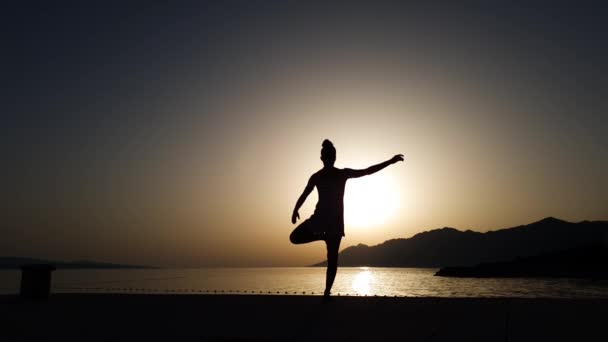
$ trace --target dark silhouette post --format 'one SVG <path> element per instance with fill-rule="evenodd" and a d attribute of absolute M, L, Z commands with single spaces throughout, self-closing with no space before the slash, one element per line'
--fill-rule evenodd
<path fill-rule="evenodd" d="M 341 169 L 335 168 L 336 150 L 332 142 L 326 139 L 322 143 L 321 157 L 324 167 L 311 176 L 302 194 L 298 199 L 292 214 L 292 221 L 294 225 L 299 217 L 298 210 L 315 187 L 317 188 L 319 198 L 314 214 L 294 229 L 290 236 L 290 241 L 295 244 L 302 244 L 320 240 L 325 241 L 327 249 L 327 260 L 326 283 L 324 294 L 324 300 L 329 299 L 330 293 L 337 271 L 339 246 L 342 238 L 344 236 L 343 199 L 346 181 L 351 178 L 356 178 L 372 174 L 381 170 L 390 165 L 404 160 L 403 154 L 399 154 L 384 162 L 359 170 L 345 168 Z"/>
<path fill-rule="evenodd" d="M 55 266 L 50 264 L 31 264 L 29 265 L 23 265 L 21 268 L 22 272 L 20 292 L 20 297 L 24 299 L 41 300 L 47 299 L 50 293 L 51 281 L 51 272 L 55 270 Z"/>

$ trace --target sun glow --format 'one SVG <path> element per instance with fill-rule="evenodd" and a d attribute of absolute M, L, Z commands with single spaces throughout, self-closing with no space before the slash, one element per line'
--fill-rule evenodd
<path fill-rule="evenodd" d="M 373 175 L 368 177 L 364 177 L 357 179 L 351 179 L 347 182 L 344 199 L 345 225 L 351 227 L 370 227 L 382 224 L 388 220 L 396 212 L 399 207 L 399 200 L 398 191 L 390 177 L 383 175 Z"/>
<path fill-rule="evenodd" d="M 370 270 L 366 267 L 362 267 L 361 270 L 355 277 L 352 284 L 352 289 L 359 295 L 371 295 L 371 289 L 372 275 Z"/>

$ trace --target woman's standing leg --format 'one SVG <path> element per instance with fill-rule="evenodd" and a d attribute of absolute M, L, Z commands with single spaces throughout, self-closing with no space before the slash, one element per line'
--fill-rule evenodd
<path fill-rule="evenodd" d="M 326 282 L 326 286 L 324 294 L 324 297 L 329 297 L 337 272 L 338 260 L 338 255 L 339 247 L 341 240 L 341 236 L 328 236 L 325 240 L 327 248 L 327 259 Z"/>

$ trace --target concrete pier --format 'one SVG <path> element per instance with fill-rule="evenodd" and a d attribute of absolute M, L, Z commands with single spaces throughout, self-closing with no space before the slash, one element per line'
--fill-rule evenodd
<path fill-rule="evenodd" d="M 322 303 L 319 296 L 205 295 L 69 294 L 52 294 L 47 302 L 39 303 L 20 300 L 18 296 L 0 296 L 0 341 L 42 340 L 75 341 L 160 340 L 177 341 L 457 341 L 589 341 L 605 335 L 605 325 L 608 314 L 608 299 L 575 300 L 571 299 L 471 298 L 433 298 L 335 297 L 330 303 Z"/>

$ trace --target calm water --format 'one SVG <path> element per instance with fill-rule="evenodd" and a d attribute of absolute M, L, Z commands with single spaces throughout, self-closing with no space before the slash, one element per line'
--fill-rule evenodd
<path fill-rule="evenodd" d="M 295 267 L 297 268 L 225 268 L 191 269 L 129 270 L 60 270 L 53 272 L 52 291 L 56 293 L 77 292 L 162 293 L 230 293 L 247 293 L 296 294 L 319 294 L 324 290 L 325 268 Z M 461 297 L 515 297 L 608 298 L 608 282 L 570 279 L 468 279 L 433 277 L 435 269 L 405 268 L 339 268 L 332 294 L 351 295 Z M 20 271 L 4 270 L 0 272 L 0 293 L 7 294 L 19 292 Z"/>

